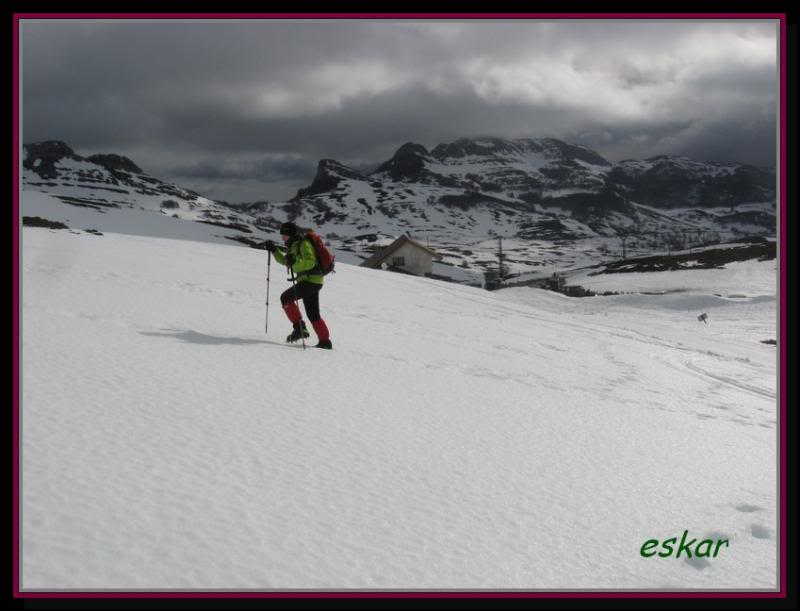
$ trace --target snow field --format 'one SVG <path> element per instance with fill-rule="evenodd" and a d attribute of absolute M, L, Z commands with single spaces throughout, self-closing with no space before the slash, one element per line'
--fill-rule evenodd
<path fill-rule="evenodd" d="M 290 285 L 279 265 L 271 266 L 269 333 L 265 335 L 266 253 L 237 246 L 110 234 L 102 236 L 26 228 L 22 237 L 22 573 L 24 589 L 420 589 L 771 588 L 776 586 L 776 426 L 775 349 L 740 333 L 742 327 L 768 329 L 771 304 L 766 300 L 730 305 L 741 314 L 707 326 L 684 323 L 685 312 L 650 304 L 627 305 L 621 300 L 574 300 L 535 289 L 511 289 L 499 293 L 340 264 L 321 293 L 321 311 L 331 330 L 333 352 L 283 344 L 290 327 L 279 307 L 279 293 Z M 694 537 L 725 536 L 731 547 L 710 560 L 644 559 L 638 549 L 649 538 L 679 536 L 687 528 Z M 736 333 L 718 330 L 736 321 Z"/>

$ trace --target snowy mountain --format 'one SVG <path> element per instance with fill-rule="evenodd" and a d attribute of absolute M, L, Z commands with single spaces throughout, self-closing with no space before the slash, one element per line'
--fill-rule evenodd
<path fill-rule="evenodd" d="M 224 237 L 248 243 L 266 238 L 287 218 L 322 230 L 335 249 L 358 254 L 362 260 L 399 235 L 407 234 L 436 248 L 445 258 L 434 272 L 461 281 L 480 282 L 484 272 L 496 266 L 497 235 L 507 237 L 508 272 L 518 274 L 572 269 L 597 262 L 610 252 L 629 255 L 730 240 L 743 236 L 776 236 L 775 171 L 730 163 L 704 163 L 674 156 L 613 164 L 592 150 L 551 138 L 507 140 L 496 138 L 474 138 L 441 144 L 429 151 L 420 144 L 408 143 L 367 175 L 330 158 L 321 160 L 312 183 L 287 202 L 267 202 L 233 205 L 213 201 L 144 174 L 132 161 L 115 155 L 76 156 L 64 143 L 52 142 L 25 145 L 23 188 L 53 195 L 71 206 L 89 206 L 101 213 L 111 207 L 137 207 L 181 219 L 209 223 L 232 230 Z"/>
<path fill-rule="evenodd" d="M 738 164 L 702 163 L 683 158 L 660 157 L 644 161 L 613 164 L 591 150 L 552 139 L 505 140 L 486 138 L 466 139 L 438 146 L 429 152 L 421 145 L 408 143 L 399 148 L 395 155 L 366 176 L 333 160 L 321 160 L 313 183 L 299 193 L 282 211 L 342 233 L 347 228 L 367 231 L 424 233 L 441 239 L 458 235 L 485 235 L 494 233 L 525 238 L 552 238 L 569 239 L 617 235 L 623 231 L 679 231 L 703 227 L 710 230 L 773 235 L 775 230 L 775 172 Z"/>
<path fill-rule="evenodd" d="M 626 295 L 578 300 L 528 287 L 490 291 L 342 264 L 321 292 L 321 310 L 332 332 L 333 352 L 283 344 L 289 325 L 275 296 L 289 284 L 273 267 L 271 305 L 265 313 L 266 253 L 232 244 L 24 227 L 21 238 L 21 449 L 20 574 L 23 591 L 211 591 L 312 589 L 601 590 L 772 590 L 778 585 L 779 530 L 777 452 L 778 432 L 776 334 L 776 260 L 741 262 L 723 269 L 595 276 L 605 289 L 620 291 L 658 286 L 668 295 Z M 649 539 L 679 538 L 687 532 L 692 556 L 645 557 L 640 550 Z M 703 554 L 701 541 L 727 541 L 717 555 Z M 74 208 L 97 217 L 141 212 L 112 209 L 105 215 Z M 37 193 L 39 204 L 64 205 Z M 202 227 L 166 217 L 164 223 Z"/>
<path fill-rule="evenodd" d="M 663 208 L 695 206 L 700 208 L 735 207 L 748 202 L 766 202 L 775 199 L 775 172 L 751 166 L 727 163 L 702 163 L 683 157 L 660 156 L 644 161 L 624 161 L 615 165 L 609 174 L 609 180 L 623 188 L 628 197 L 642 204 Z"/>
<path fill-rule="evenodd" d="M 593 151 L 553 139 L 506 140 L 487 138 L 463 139 L 428 150 L 413 142 L 401 146 L 392 158 L 367 175 L 331 159 L 322 160 L 311 186 L 301 190 L 290 202 L 267 205 L 255 214 L 266 219 L 283 215 L 304 224 L 321 226 L 332 236 L 342 236 L 340 247 L 359 249 L 382 246 L 393 236 L 407 233 L 436 247 L 446 260 L 437 273 L 447 276 L 461 269 L 484 271 L 496 268 L 497 236 L 505 236 L 506 267 L 512 275 L 567 270 L 589 265 L 614 253 L 620 257 L 686 248 L 748 236 L 776 236 L 775 171 L 728 163 L 701 163 L 682 158 L 665 157 L 613 164 Z"/>
<path fill-rule="evenodd" d="M 159 213 L 166 216 L 232 229 L 246 242 L 246 238 L 257 231 L 255 219 L 191 191 L 153 177 L 144 172 L 130 159 L 114 154 L 97 154 L 85 158 L 78 155 L 65 143 L 57 141 L 46 141 L 41 143 L 25 144 L 23 158 L 23 189 L 48 194 L 65 203 L 65 211 L 70 207 L 89 209 L 105 214 L 114 209 L 139 210 Z"/>

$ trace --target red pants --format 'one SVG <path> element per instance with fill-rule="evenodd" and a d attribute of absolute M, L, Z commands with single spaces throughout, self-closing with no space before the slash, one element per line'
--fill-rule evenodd
<path fill-rule="evenodd" d="M 302 317 L 299 308 L 296 301 L 302 299 L 307 316 L 320 340 L 325 340 L 329 339 L 329 331 L 319 312 L 319 295 L 322 285 L 306 282 L 301 282 L 283 292 L 280 297 L 283 308 L 288 318 L 293 324 L 300 322 Z"/>

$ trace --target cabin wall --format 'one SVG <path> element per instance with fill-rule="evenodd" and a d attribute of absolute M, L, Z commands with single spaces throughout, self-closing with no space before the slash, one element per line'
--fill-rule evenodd
<path fill-rule="evenodd" d="M 424 275 L 432 273 L 432 258 L 429 254 L 410 244 L 404 244 L 388 258 L 385 262 L 390 265 L 398 267 L 413 274 Z M 401 257 L 404 259 L 404 264 L 400 265 L 395 263 L 396 259 Z"/>

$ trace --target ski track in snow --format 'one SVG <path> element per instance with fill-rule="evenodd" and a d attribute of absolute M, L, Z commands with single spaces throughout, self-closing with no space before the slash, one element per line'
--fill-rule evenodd
<path fill-rule="evenodd" d="M 575 300 L 529 288 L 490 293 L 471 288 L 343 265 L 321 292 L 321 308 L 332 332 L 334 352 L 282 344 L 289 327 L 277 298 L 288 283 L 273 265 L 268 331 L 266 335 L 264 253 L 240 247 L 107 234 L 101 237 L 28 228 L 23 232 L 22 301 L 22 575 L 25 588 L 199 589 L 344 588 L 568 589 L 581 588 L 768 588 L 776 585 L 776 434 L 775 349 L 727 331 L 725 319 L 703 328 L 683 312 L 615 301 Z M 712 560 L 643 559 L 638 552 L 645 539 L 679 535 L 686 528 L 695 536 L 723 536 L 731 540 L 730 552 Z M 741 306 L 760 330 L 775 302 Z"/>

